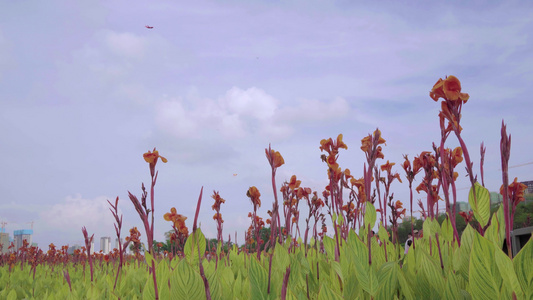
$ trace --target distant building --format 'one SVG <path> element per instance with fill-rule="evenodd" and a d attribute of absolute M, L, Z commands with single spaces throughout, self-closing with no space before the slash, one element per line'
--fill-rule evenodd
<path fill-rule="evenodd" d="M 111 252 L 111 238 L 109 237 L 101 237 L 100 242 L 100 250 L 105 254 Z"/>
<path fill-rule="evenodd" d="M 503 200 L 503 196 L 498 192 L 490 192 L 490 204 L 493 205 L 500 204 Z"/>
<path fill-rule="evenodd" d="M 77 245 L 74 245 L 68 248 L 67 253 L 70 255 L 74 254 L 74 251 L 77 250 L 81 250 L 81 246 L 76 244 Z"/>
<path fill-rule="evenodd" d="M 28 229 L 24 229 L 22 230 L 15 230 L 14 233 L 14 239 L 15 251 L 18 251 L 23 245 L 23 241 L 26 240 L 30 246 L 32 244 L 32 240 L 33 230 Z"/>
<path fill-rule="evenodd" d="M 456 212 L 466 212 L 470 211 L 470 206 L 468 202 L 456 202 Z"/>
<path fill-rule="evenodd" d="M 10 243 L 9 234 L 7 233 L 1 232 L 0 235 L 0 245 L 2 246 L 2 250 L 0 253 L 7 253 Z"/>

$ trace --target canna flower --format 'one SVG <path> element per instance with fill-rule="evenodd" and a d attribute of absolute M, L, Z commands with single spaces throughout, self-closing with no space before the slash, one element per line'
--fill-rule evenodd
<path fill-rule="evenodd" d="M 260 207 L 261 205 L 260 197 L 261 195 L 258 189 L 254 186 L 251 186 L 247 192 L 247 196 L 250 197 L 251 200 L 253 205 L 256 206 Z"/>
<path fill-rule="evenodd" d="M 162 158 L 161 159 L 165 164 L 168 160 L 167 159 L 159 155 L 159 154 L 155 147 L 152 153 L 149 151 L 143 154 L 143 157 L 147 163 L 156 165 L 158 158 Z"/>
<path fill-rule="evenodd" d="M 219 192 L 215 191 L 212 197 L 215 201 L 216 202 L 212 205 L 212 209 L 217 211 L 220 210 L 220 207 L 222 203 L 225 203 L 225 201 L 224 199 L 220 197 Z"/>
<path fill-rule="evenodd" d="M 464 219 L 467 224 L 472 220 L 474 215 L 473 216 L 473 212 L 471 209 L 468 213 L 468 214 L 465 212 L 459 212 L 459 215 Z"/>
<path fill-rule="evenodd" d="M 515 177 L 514 181 L 510 184 L 508 186 L 508 191 L 509 199 L 511 202 L 513 206 L 513 208 L 517 206 L 520 202 L 525 201 L 524 194 L 525 190 L 528 189 L 526 185 L 519 182 L 517 182 L 517 178 Z M 504 190 L 503 184 L 500 189 L 500 194 L 504 195 L 503 194 Z"/>
<path fill-rule="evenodd" d="M 165 213 L 164 215 L 164 219 L 167 221 L 173 221 L 178 215 L 175 207 L 172 207 L 170 213 Z"/>
<path fill-rule="evenodd" d="M 463 161 L 463 151 L 461 147 L 456 147 L 452 152 L 452 159 L 453 167 L 456 167 L 459 163 Z"/>
<path fill-rule="evenodd" d="M 388 159 L 387 162 L 387 163 L 383 165 L 381 165 L 381 171 L 386 171 L 390 173 L 392 168 L 395 164 L 396 163 L 389 163 Z"/>
<path fill-rule="evenodd" d="M 289 189 L 294 190 L 298 189 L 301 183 L 301 181 L 297 179 L 296 175 L 292 175 L 288 186 Z"/>
<path fill-rule="evenodd" d="M 277 151 L 271 150 L 271 156 L 273 160 L 273 166 L 274 168 L 278 168 L 279 167 L 285 163 L 283 158 L 281 154 Z"/>
<path fill-rule="evenodd" d="M 439 79 L 430 92 L 430 96 L 434 101 L 438 101 L 439 98 L 443 98 L 447 101 L 455 101 L 460 100 L 464 103 L 468 102 L 469 96 L 467 93 L 461 93 L 461 84 L 459 80 L 454 76 L 448 76 L 445 80 Z"/>
<path fill-rule="evenodd" d="M 224 223 L 224 219 L 223 221 L 221 213 L 218 213 L 218 212 L 214 214 L 213 219 L 214 220 L 221 221 L 219 222 Z"/>

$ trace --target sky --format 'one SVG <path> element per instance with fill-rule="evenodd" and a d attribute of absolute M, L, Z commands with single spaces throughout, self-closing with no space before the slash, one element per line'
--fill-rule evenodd
<path fill-rule="evenodd" d="M 471 98 L 463 107 L 461 125 L 475 170 L 479 175 L 480 143 L 486 144 L 485 185 L 491 191 L 498 191 L 502 182 L 499 144 L 502 119 L 512 137 L 509 177 L 521 181 L 533 180 L 531 85 L 533 81 L 533 4 L 529 1 L 453 1 L 449 2 L 391 1 L 160 1 L 1 1 L 0 19 L 0 221 L 6 222 L 6 232 L 33 227 L 33 241 L 46 250 L 49 245 L 82 244 L 82 226 L 95 235 L 97 250 L 101 236 L 115 236 L 112 217 L 107 201 L 119 197 L 119 207 L 124 219 L 123 237 L 135 225 L 146 236 L 141 221 L 128 197 L 128 191 L 140 197 L 142 183 L 150 184 L 150 172 L 142 154 L 155 147 L 169 162 L 157 164 L 159 175 L 155 189 L 155 240 L 162 240 L 172 226 L 162 218 L 173 207 L 188 218 L 185 224 L 191 229 L 200 188 L 204 187 L 199 222 L 206 237 L 216 238 L 216 225 L 212 218 L 213 191 L 219 191 L 223 199 L 224 238 L 242 243 L 252 206 L 245 193 L 251 185 L 259 188 L 263 205 L 258 214 L 265 219 L 273 201 L 270 167 L 264 153 L 269 144 L 283 155 L 286 164 L 278 169 L 276 180 L 278 188 L 294 174 L 305 186 L 321 193 L 327 184 L 327 166 L 320 160 L 320 140 L 342 134 L 349 149 L 340 151 L 340 168 L 349 168 L 355 177 L 361 177 L 365 159 L 360 140 L 378 127 L 387 143 L 383 151 L 386 160 L 397 163 L 392 169 L 405 178 L 401 165 L 404 153 L 414 157 L 440 141 L 438 113 L 441 105 L 430 99 L 429 91 L 438 79 L 455 74 Z M 466 201 L 469 184 L 463 163 L 458 166 L 458 201 Z M 392 183 L 394 197 L 409 206 L 408 184 Z M 445 146 L 453 148 L 459 145 L 452 135 Z M 415 193 L 415 202 L 425 196 Z"/>

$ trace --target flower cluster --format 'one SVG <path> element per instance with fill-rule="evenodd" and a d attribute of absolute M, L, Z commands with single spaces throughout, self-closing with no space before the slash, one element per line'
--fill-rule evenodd
<path fill-rule="evenodd" d="M 172 222 L 172 225 L 176 232 L 187 237 L 189 233 L 187 226 L 185 224 L 186 217 L 180 214 L 178 214 L 175 207 L 172 207 L 170 212 L 164 214 L 164 220 Z"/>

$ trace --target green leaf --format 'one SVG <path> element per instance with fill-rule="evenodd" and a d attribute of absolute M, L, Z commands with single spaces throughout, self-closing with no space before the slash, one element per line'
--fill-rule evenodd
<path fill-rule="evenodd" d="M 450 270 L 448 273 L 446 280 L 446 285 L 443 298 L 449 300 L 455 300 L 460 298 L 460 292 L 458 286 L 458 284 L 456 280 L 457 276 Z"/>
<path fill-rule="evenodd" d="M 289 265 L 290 263 L 290 258 L 287 249 L 280 244 L 278 242 L 277 244 L 274 251 L 273 258 L 273 267 L 276 267 L 278 271 L 284 272 Z"/>
<path fill-rule="evenodd" d="M 204 254 L 206 247 L 206 242 L 205 237 L 198 227 L 195 232 L 190 236 L 188 237 L 184 247 L 184 253 L 186 258 L 188 262 L 192 265 L 198 264 L 199 258 L 199 254 L 202 255 Z"/>
<path fill-rule="evenodd" d="M 513 264 L 518 280 L 523 291 L 526 299 L 533 299 L 533 238 L 530 238 L 526 244 L 514 258 L 513 260 Z"/>
<path fill-rule="evenodd" d="M 497 248 L 502 248 L 505 236 L 505 223 L 504 219 L 503 206 L 500 206 L 498 210 L 492 217 L 491 224 L 485 232 L 484 236 L 488 239 L 494 243 Z"/>
<path fill-rule="evenodd" d="M 485 227 L 488 222 L 490 218 L 490 196 L 489 191 L 478 182 L 476 182 L 474 186 L 470 189 L 469 198 L 468 198 L 470 206 L 471 206 L 475 217 L 482 227 Z M 474 190 L 475 192 L 475 199 L 474 196 Z"/>
<path fill-rule="evenodd" d="M 251 289 L 251 295 L 252 299 L 268 299 L 267 288 L 268 290 L 268 275 L 267 271 L 260 263 L 254 255 L 250 260 L 249 276 Z"/>
<path fill-rule="evenodd" d="M 147 264 L 151 269 L 152 265 L 152 262 L 153 260 L 157 268 L 157 263 L 154 259 L 152 255 L 147 251 L 144 252 L 145 260 Z"/>
<path fill-rule="evenodd" d="M 328 236 L 325 236 L 323 240 L 324 247 L 328 256 L 333 260 L 335 259 L 335 240 L 332 238 Z"/>
<path fill-rule="evenodd" d="M 501 279 L 499 272 L 497 270 L 495 260 L 495 249 L 493 243 L 486 239 L 476 232 L 474 238 L 470 259 L 469 274 L 469 280 L 471 292 L 473 299 L 500 299 L 500 289 L 499 282 Z"/>
<path fill-rule="evenodd" d="M 153 280 L 151 274 L 148 273 L 146 277 L 146 282 L 144 286 L 143 293 L 143 299 L 147 299 L 147 300 L 151 299 L 155 299 L 155 290 Z"/>
<path fill-rule="evenodd" d="M 518 299 L 521 299 L 523 296 L 523 292 L 522 290 L 514 269 L 513 268 L 513 264 L 510 258 L 500 249 L 495 247 L 495 261 L 504 283 L 507 287 L 510 292 L 514 292 Z M 510 299 L 513 295 L 508 295 Z"/>
<path fill-rule="evenodd" d="M 327 285 L 323 284 L 322 283 L 318 296 L 318 300 L 341 300 L 343 299 L 342 296 L 336 293 L 332 290 L 327 287 Z"/>
<path fill-rule="evenodd" d="M 443 289 L 445 285 L 444 279 L 442 275 L 442 270 L 440 267 L 440 262 L 436 262 L 427 252 L 423 250 L 419 252 L 423 255 L 419 255 L 420 269 L 425 276 L 428 282 L 434 290 L 438 291 L 438 294 L 441 295 L 443 294 Z M 434 251 L 438 251 L 436 248 Z"/>
<path fill-rule="evenodd" d="M 331 266 L 332 268 L 339 277 L 340 279 L 342 284 L 344 285 L 344 280 L 342 272 L 340 263 L 336 261 L 331 261 Z"/>
<path fill-rule="evenodd" d="M 387 241 L 389 240 L 389 236 L 387 231 L 384 227 L 382 223 L 380 223 L 378 231 L 378 235 L 380 240 L 383 241 Z"/>
<path fill-rule="evenodd" d="M 378 271 L 377 277 L 379 284 L 378 293 L 376 299 L 392 299 L 396 292 L 398 285 L 398 277 L 399 267 L 398 263 L 394 261 L 395 262 L 390 262 L 384 263 Z"/>
<path fill-rule="evenodd" d="M 17 300 L 17 294 L 15 290 L 13 288 L 9 293 L 7 297 L 7 300 Z"/>
<path fill-rule="evenodd" d="M 441 226 L 441 236 L 443 240 L 443 241 L 447 241 L 452 242 L 453 238 L 453 229 L 452 224 L 451 224 L 449 215 L 447 213 L 447 215 Z"/>
<path fill-rule="evenodd" d="M 205 299 L 205 289 L 203 281 L 199 273 L 193 269 L 185 259 L 182 259 L 170 276 L 171 286 L 171 295 L 177 299 Z"/>
<path fill-rule="evenodd" d="M 374 227 L 377 216 L 376 215 L 376 210 L 374 206 L 371 202 L 366 202 L 366 208 L 364 218 L 364 224 L 366 228 L 369 224 L 369 226 L 368 230 L 370 230 Z"/>

